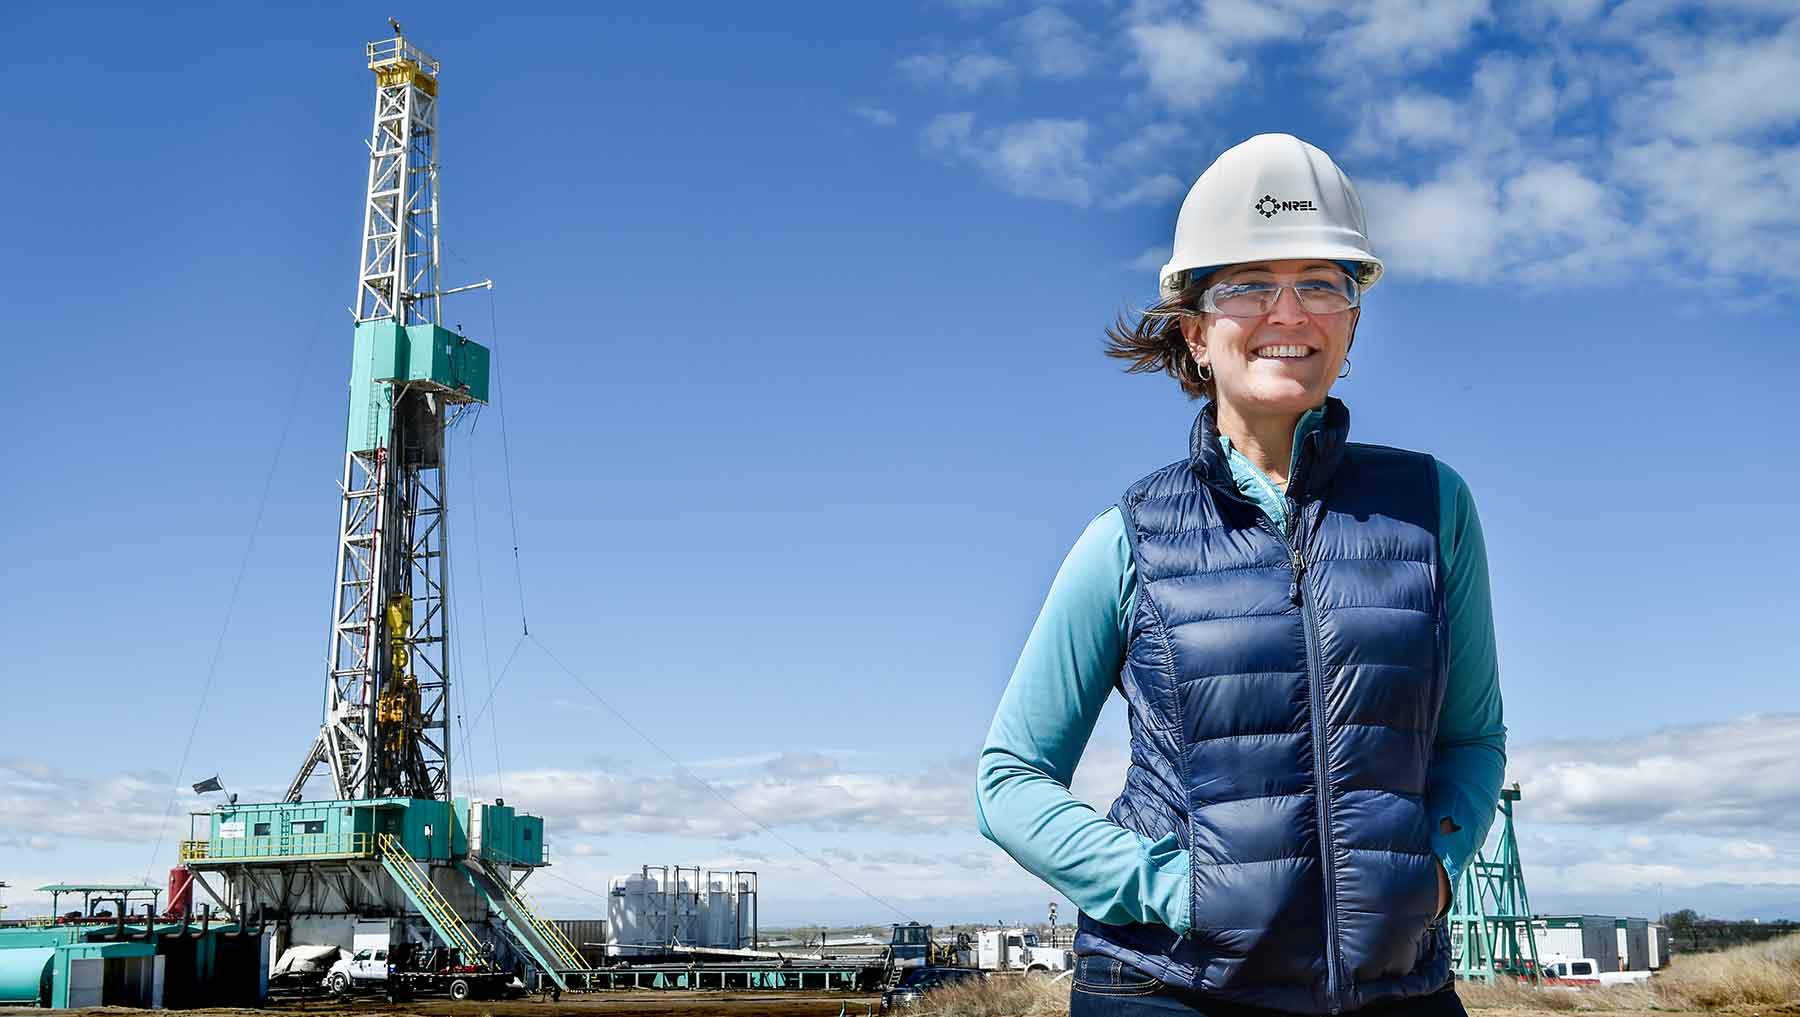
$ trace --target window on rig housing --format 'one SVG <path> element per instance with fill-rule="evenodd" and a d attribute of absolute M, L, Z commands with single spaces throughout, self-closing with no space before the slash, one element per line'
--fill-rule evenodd
<path fill-rule="evenodd" d="M 322 834 L 326 832 L 326 824 L 324 820 L 293 821 L 291 833 L 304 835 L 311 834 Z"/>
<path fill-rule="evenodd" d="M 267 822 L 254 823 L 252 830 L 252 836 L 263 837 L 271 835 L 271 824 Z"/>

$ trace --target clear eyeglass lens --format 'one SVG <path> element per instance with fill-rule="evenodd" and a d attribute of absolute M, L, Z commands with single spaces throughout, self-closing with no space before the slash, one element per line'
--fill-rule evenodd
<path fill-rule="evenodd" d="M 1288 285 L 1259 281 L 1239 283 L 1222 283 L 1208 289 L 1202 308 L 1234 316 L 1260 316 L 1271 311 Z M 1339 280 L 1319 279 L 1303 280 L 1290 284 L 1303 310 L 1316 314 L 1338 313 L 1357 306 L 1360 293 L 1355 282 L 1346 277 Z"/>

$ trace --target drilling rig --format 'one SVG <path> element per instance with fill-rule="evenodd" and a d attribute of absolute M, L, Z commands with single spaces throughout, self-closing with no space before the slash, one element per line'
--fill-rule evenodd
<path fill-rule="evenodd" d="M 299 802 L 306 782 L 322 764 L 329 767 L 337 798 L 399 797 L 444 799 L 450 789 L 448 547 L 445 478 L 445 437 L 450 415 L 487 401 L 489 353 L 485 347 L 442 327 L 437 148 L 438 62 L 399 35 L 366 48 L 376 85 L 355 305 L 355 337 L 323 724 L 287 791 L 286 800 Z"/>
<path fill-rule="evenodd" d="M 449 541 L 446 495 L 446 438 L 459 416 L 488 399 L 489 350 L 442 324 L 443 297 L 492 283 L 443 288 L 440 274 L 438 120 L 440 64 L 393 25 L 394 36 L 368 43 L 364 51 L 375 82 L 354 314 L 353 353 L 322 723 L 281 802 L 225 805 L 194 816 L 179 855 L 207 909 L 271 930 L 273 955 L 297 945 L 351 947 L 386 935 L 390 948 L 439 948 L 468 966 L 538 972 L 555 989 L 567 988 L 565 973 L 586 967 L 574 945 L 530 906 L 520 890 L 526 877 L 546 863 L 542 820 L 504 805 L 454 796 L 451 778 Z M 315 776 L 330 780 L 330 798 L 304 797 Z"/>

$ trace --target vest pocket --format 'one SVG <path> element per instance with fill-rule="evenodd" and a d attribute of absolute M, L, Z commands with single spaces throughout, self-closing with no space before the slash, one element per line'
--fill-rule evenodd
<path fill-rule="evenodd" d="M 1097 954 L 1077 955 L 1072 985 L 1076 990 L 1096 995 L 1130 996 L 1152 994 L 1164 988 L 1165 983 L 1134 968 L 1120 960 Z"/>

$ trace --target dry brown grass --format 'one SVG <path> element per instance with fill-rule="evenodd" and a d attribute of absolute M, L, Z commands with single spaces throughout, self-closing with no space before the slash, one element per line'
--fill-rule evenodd
<path fill-rule="evenodd" d="M 1667 970 L 1652 980 L 1659 995 L 1677 1008 L 1707 1010 L 1744 1006 L 1785 1006 L 1800 1009 L 1800 934 L 1709 954 L 1682 955 L 1675 958 Z"/>
<path fill-rule="evenodd" d="M 1070 979 L 1054 980 L 1032 976 L 999 976 L 976 982 L 949 986 L 926 995 L 917 1008 L 907 1011 L 908 1017 L 1045 1017 L 1065 1017 L 1069 1009 Z"/>
<path fill-rule="evenodd" d="M 1727 1011 L 1747 1014 L 1767 1008 L 1800 1012 L 1800 935 L 1716 953 L 1678 956 L 1648 983 L 1580 989 L 1541 989 L 1515 983 L 1461 983 L 1456 990 L 1470 1010 L 1488 1011 L 1618 1013 Z M 1069 980 L 998 977 L 971 985 L 953 986 L 931 994 L 915 1012 L 920 1017 L 1063 1017 L 1068 1011 Z"/>
<path fill-rule="evenodd" d="M 1464 982 L 1457 985 L 1457 994 L 1468 1009 L 1490 1010 L 1614 1012 L 1669 1009 L 1649 984 L 1574 989 L 1537 988 L 1516 982 L 1497 982 L 1491 985 L 1475 982 Z"/>

